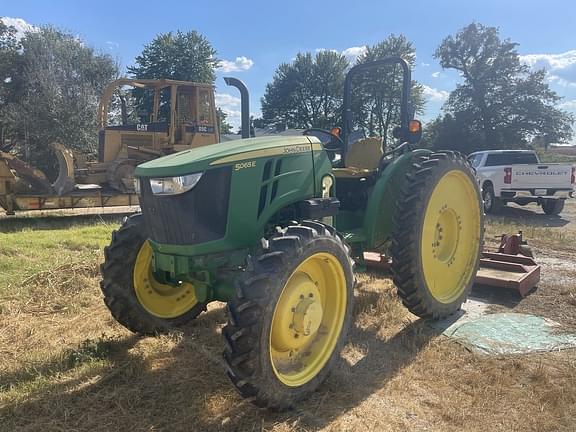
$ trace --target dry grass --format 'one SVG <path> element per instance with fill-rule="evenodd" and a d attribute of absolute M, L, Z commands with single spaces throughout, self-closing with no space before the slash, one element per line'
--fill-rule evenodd
<path fill-rule="evenodd" d="M 338 367 L 320 390 L 289 413 L 277 413 L 258 410 L 237 395 L 225 376 L 220 354 L 223 347 L 220 334 L 225 318 L 222 304 L 214 304 L 196 322 L 173 334 L 155 338 L 134 336 L 114 322 L 100 299 L 97 271 L 101 248 L 108 240 L 112 221 L 57 222 L 56 227 L 12 226 L 0 238 L 0 431 L 150 431 L 154 430 L 185 431 L 362 431 L 366 430 L 495 431 L 533 430 L 538 431 L 567 431 L 576 429 L 576 356 L 571 351 L 509 358 L 479 357 L 454 344 L 405 311 L 395 295 L 395 289 L 388 278 L 379 274 L 360 275 L 356 292 L 355 323 Z"/>

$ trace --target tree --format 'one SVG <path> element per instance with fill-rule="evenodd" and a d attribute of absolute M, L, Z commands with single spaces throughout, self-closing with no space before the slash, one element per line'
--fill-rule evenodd
<path fill-rule="evenodd" d="M 263 124 L 293 128 L 308 128 L 313 127 L 328 129 L 341 123 L 343 84 L 350 65 L 344 56 L 334 51 L 320 51 L 314 57 L 311 53 L 298 54 L 292 63 L 283 63 L 277 69 L 272 82 L 268 84 L 262 102 Z M 402 75 L 399 67 L 389 66 L 363 72 L 353 84 L 353 94 L 352 103 L 355 127 L 362 129 L 368 135 L 379 135 L 384 137 L 384 145 L 392 138 L 392 129 L 399 121 L 401 86 Z M 369 48 L 358 60 L 359 64 L 392 56 L 402 56 L 413 66 L 415 59 L 415 51 L 411 43 L 403 36 L 391 36 L 387 39 Z M 424 103 L 421 86 L 413 80 L 411 105 L 413 110 L 419 113 L 423 111 Z"/>
<path fill-rule="evenodd" d="M 384 147 L 393 139 L 392 132 L 394 126 L 399 125 L 400 119 L 400 106 L 402 83 L 402 72 L 399 66 L 385 66 L 380 68 L 368 70 L 362 73 L 354 84 L 353 108 L 356 126 L 363 129 L 368 136 L 382 136 Z M 392 34 L 387 39 L 367 48 L 364 54 L 358 58 L 357 65 L 393 56 L 402 57 L 413 68 L 416 58 L 415 49 L 410 41 L 403 35 L 396 36 Z M 411 98 L 410 102 L 412 110 L 416 113 L 422 113 L 425 104 L 422 85 L 412 80 Z"/>
<path fill-rule="evenodd" d="M 16 37 L 16 30 L 14 27 L 5 25 L 0 19 L 0 150 L 6 148 L 10 134 L 10 124 L 7 118 L 7 105 L 15 100 L 17 92 L 18 65 L 20 44 Z"/>
<path fill-rule="evenodd" d="M 443 140 L 454 134 L 449 128 L 460 127 L 468 131 L 464 142 L 468 142 L 467 150 L 471 151 L 483 148 L 499 148 L 522 147 L 538 136 L 548 142 L 562 142 L 570 139 L 572 134 L 571 125 L 574 120 L 573 115 L 554 107 L 561 98 L 546 85 L 544 71 L 530 71 L 528 67 L 521 63 L 516 49 L 517 45 L 509 40 L 501 40 L 497 28 L 472 23 L 453 36 L 446 37 L 436 51 L 435 55 L 444 69 L 456 69 L 464 79 L 450 95 L 444 109 L 451 116 L 436 124 L 440 131 L 434 146 L 452 148 L 458 144 Z"/>
<path fill-rule="evenodd" d="M 36 32 L 28 32 L 21 41 L 22 49 L 19 54 L 18 71 L 12 81 L 18 88 L 17 98 L 6 106 L 7 120 L 13 133 L 12 137 L 16 143 L 15 150 L 21 157 L 50 174 L 55 172 L 55 160 L 48 145 L 54 141 L 87 154 L 95 152 L 97 141 L 97 130 L 96 115 L 99 98 L 108 82 L 117 76 L 118 71 L 116 63 L 110 56 L 96 53 L 93 49 L 87 46 L 74 35 L 66 33 L 52 27 L 45 27 Z"/>
<path fill-rule="evenodd" d="M 219 130 L 221 135 L 225 134 L 229 134 L 233 133 L 232 131 L 232 127 L 226 120 L 228 116 L 229 115 L 225 112 L 219 107 L 217 109 L 217 114 L 219 125 Z"/>
<path fill-rule="evenodd" d="M 265 93 L 262 99 L 262 109 L 264 124 L 283 126 L 290 128 L 309 128 L 313 127 L 329 129 L 339 122 L 342 99 L 342 89 L 346 71 L 349 65 L 345 57 L 338 53 L 331 51 L 320 51 L 314 56 L 310 53 L 298 53 L 293 63 L 282 63 L 277 69 L 271 83 L 267 84 Z"/>
<path fill-rule="evenodd" d="M 220 61 L 215 57 L 216 52 L 207 39 L 196 31 L 183 32 L 177 31 L 176 33 L 170 32 L 158 35 L 149 44 L 145 45 L 143 51 L 135 60 L 136 65 L 128 67 L 128 72 L 138 79 L 169 79 L 200 82 L 205 83 L 213 83 L 215 79 L 215 69 Z"/>
<path fill-rule="evenodd" d="M 128 71 L 134 78 L 143 79 L 168 79 L 206 83 L 213 83 L 215 79 L 215 69 L 219 64 L 215 50 L 207 39 L 196 31 L 181 32 L 177 31 L 176 33 L 170 32 L 158 35 L 148 44 L 144 46 L 142 53 L 135 60 L 136 65 L 128 67 Z M 132 93 L 140 110 L 148 113 L 152 112 L 153 98 L 152 90 L 134 89 Z M 170 96 L 168 90 L 162 92 L 160 103 L 160 118 L 165 120 L 169 118 L 168 100 Z"/>

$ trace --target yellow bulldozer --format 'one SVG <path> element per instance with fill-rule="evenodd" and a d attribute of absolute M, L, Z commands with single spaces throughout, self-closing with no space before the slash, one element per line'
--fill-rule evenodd
<path fill-rule="evenodd" d="M 49 144 L 57 156 L 59 167 L 58 176 L 52 183 L 45 174 L 11 154 L 0 151 L 0 205 L 9 215 L 18 210 L 54 209 L 105 206 L 138 205 L 138 198 L 134 190 L 134 170 L 137 165 L 148 160 L 187 149 L 216 143 L 220 141 L 213 85 L 165 79 L 124 79 L 113 80 L 107 87 L 100 101 L 97 115 L 99 128 L 97 160 L 89 161 L 86 156 L 71 150 L 58 143 Z M 128 116 L 125 97 L 119 97 L 121 107 L 115 106 L 116 116 L 121 118 L 120 124 L 109 125 L 112 97 L 123 94 L 118 90 L 127 87 L 138 90 L 149 98 L 150 110 Z"/>

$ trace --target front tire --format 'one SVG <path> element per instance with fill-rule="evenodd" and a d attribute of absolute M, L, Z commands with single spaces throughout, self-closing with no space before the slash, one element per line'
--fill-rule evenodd
<path fill-rule="evenodd" d="M 182 325 L 195 318 L 206 309 L 206 305 L 196 300 L 193 285 L 185 283 L 175 287 L 157 282 L 152 272 L 152 250 L 149 244 L 143 216 L 136 214 L 126 219 L 118 231 L 113 231 L 111 244 L 104 249 L 105 260 L 100 269 L 102 277 L 101 288 L 104 295 L 104 302 L 118 322 L 133 332 L 143 334 L 153 334 L 165 332 Z"/>
<path fill-rule="evenodd" d="M 249 398 L 258 406 L 285 409 L 314 391 L 326 377 L 343 347 L 353 308 L 353 264 L 347 247 L 341 238 L 331 227 L 315 222 L 304 222 L 298 225 L 288 227 L 285 232 L 269 239 L 267 248 L 251 260 L 242 280 L 237 283 L 236 295 L 228 304 L 228 322 L 223 331 L 226 344 L 224 355 L 230 379 L 242 396 Z"/>
<path fill-rule="evenodd" d="M 458 310 L 471 290 L 478 267 L 483 241 L 483 221 L 482 202 L 475 178 L 465 158 L 456 153 L 444 152 L 418 158 L 412 165 L 405 184 L 400 193 L 394 219 L 392 239 L 392 269 L 395 284 L 404 305 L 417 316 L 435 319 L 443 318 Z"/>

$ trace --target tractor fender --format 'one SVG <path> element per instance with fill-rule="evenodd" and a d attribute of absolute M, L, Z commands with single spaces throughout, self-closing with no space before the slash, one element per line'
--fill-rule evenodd
<path fill-rule="evenodd" d="M 414 157 L 427 155 L 433 153 L 429 150 L 425 149 L 418 149 L 402 155 L 386 166 L 382 174 L 375 184 L 368 200 L 363 226 L 366 242 L 365 248 L 374 250 L 383 248 L 385 243 L 390 237 L 393 226 L 393 216 L 397 198 L 401 189 L 404 184 L 409 165 L 413 163 Z"/>

